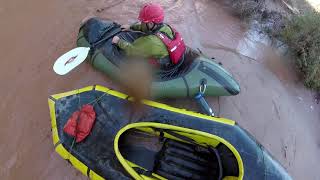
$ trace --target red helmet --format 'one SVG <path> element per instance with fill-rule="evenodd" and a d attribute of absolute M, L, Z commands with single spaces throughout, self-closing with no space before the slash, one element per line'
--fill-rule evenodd
<path fill-rule="evenodd" d="M 139 14 L 139 16 L 138 18 L 141 22 L 146 23 L 150 22 L 157 23 L 162 23 L 164 20 L 164 11 L 162 7 L 158 4 L 152 3 L 148 3 L 144 5 Z"/>

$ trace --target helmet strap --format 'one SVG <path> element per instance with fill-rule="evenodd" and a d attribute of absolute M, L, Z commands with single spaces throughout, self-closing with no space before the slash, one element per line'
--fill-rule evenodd
<path fill-rule="evenodd" d="M 153 33 L 157 33 L 163 26 L 163 23 L 158 23 L 160 24 L 154 24 L 154 26 L 152 27 L 153 28 L 149 30 Z"/>
<path fill-rule="evenodd" d="M 151 27 L 150 28 L 147 22 L 147 30 L 152 32 L 156 25 L 155 23 L 151 23 L 154 25 Z"/>
<path fill-rule="evenodd" d="M 146 23 L 146 27 L 145 25 L 147 32 L 144 33 L 147 33 L 149 35 L 157 33 L 163 26 L 163 23 L 157 23 L 159 24 L 154 23 L 154 24 L 150 29 L 149 27 Z"/>

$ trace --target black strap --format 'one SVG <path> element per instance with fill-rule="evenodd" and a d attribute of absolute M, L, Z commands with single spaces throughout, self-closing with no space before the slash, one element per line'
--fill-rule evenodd
<path fill-rule="evenodd" d="M 163 131 L 160 131 L 159 137 L 159 141 L 161 142 L 165 142 L 163 141 L 165 140 Z"/>
<path fill-rule="evenodd" d="M 164 132 L 172 136 L 182 140 L 188 142 L 192 144 L 197 145 L 197 143 L 192 139 L 187 137 L 174 132 L 170 130 L 164 129 L 153 128 L 154 130 L 160 132 L 160 136 L 162 133 L 162 137 Z"/>
<path fill-rule="evenodd" d="M 170 29 L 172 33 L 173 37 L 173 38 L 172 38 L 168 35 L 165 33 L 169 39 L 173 40 L 174 39 L 175 39 L 176 34 L 175 33 L 175 32 L 172 27 L 168 24 L 164 24 L 167 25 Z"/>
<path fill-rule="evenodd" d="M 91 47 L 92 48 L 94 48 L 103 42 L 113 37 L 117 34 L 121 32 L 121 28 L 115 28 L 109 35 L 94 43 L 93 44 Z"/>
<path fill-rule="evenodd" d="M 165 25 L 162 23 L 158 24 L 157 23 L 157 28 L 153 30 L 146 33 L 146 35 L 153 35 L 160 31 L 160 29 Z"/>
<path fill-rule="evenodd" d="M 169 38 L 170 40 L 174 40 L 175 38 L 175 33 L 173 29 L 170 25 L 166 24 L 162 25 L 157 31 L 154 31 L 154 35 L 155 34 L 159 32 Z M 160 30 L 164 25 L 168 26 L 170 29 L 172 33 L 172 38 L 165 32 L 164 31 L 160 31 Z"/>
<path fill-rule="evenodd" d="M 116 28 L 107 36 L 102 39 L 97 41 L 90 46 L 90 48 L 89 55 L 92 56 L 93 56 L 93 55 L 95 51 L 97 46 L 109 39 L 113 37 L 119 33 L 121 32 L 121 28 L 118 27 Z"/>
<path fill-rule="evenodd" d="M 177 138 L 185 141 L 190 143 L 194 145 L 199 145 L 192 139 L 187 137 L 166 129 L 167 130 L 162 129 L 152 128 L 156 131 L 158 131 L 163 134 L 163 132 L 165 132 L 170 135 Z M 214 153 L 217 159 L 219 166 L 219 176 L 218 180 L 222 180 L 223 174 L 223 168 L 222 163 L 218 150 L 213 147 L 209 146 L 208 145 L 208 150 L 213 153 Z"/>
<path fill-rule="evenodd" d="M 145 33 L 145 35 L 154 35 L 159 32 L 167 37 L 172 40 L 175 39 L 175 33 L 173 29 L 170 25 L 162 23 L 163 24 L 158 24 L 158 26 L 155 30 Z M 160 29 L 165 25 L 168 26 L 170 29 L 172 33 L 173 37 L 172 39 L 166 32 L 160 31 Z"/>
<path fill-rule="evenodd" d="M 220 157 L 219 151 L 216 149 L 210 146 L 208 147 L 210 148 L 208 148 L 210 152 L 213 152 L 216 156 L 218 162 L 219 168 L 219 175 L 218 180 L 222 180 L 223 176 L 223 170 L 222 161 Z"/>
<path fill-rule="evenodd" d="M 146 170 L 139 167 L 133 167 L 134 170 L 139 174 L 144 175 L 150 177 L 152 177 L 157 179 L 159 178 L 157 178 L 152 175 L 152 171 Z"/>
<path fill-rule="evenodd" d="M 87 169 L 87 173 L 86 171 L 87 177 L 91 178 L 90 177 L 90 171 L 91 171 L 88 167 Z"/>
<path fill-rule="evenodd" d="M 112 30 L 116 28 L 122 27 L 114 22 L 113 23 L 106 27 L 103 32 L 102 32 L 100 36 L 101 36 L 101 38 L 107 33 Z"/>

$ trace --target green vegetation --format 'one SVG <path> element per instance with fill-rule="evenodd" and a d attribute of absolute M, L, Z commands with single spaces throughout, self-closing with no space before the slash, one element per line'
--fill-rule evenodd
<path fill-rule="evenodd" d="M 245 20 L 254 18 L 257 14 L 261 14 L 261 10 L 262 10 L 264 6 L 265 0 L 231 0 L 230 3 L 231 3 L 231 7 L 234 9 L 234 13 L 240 17 L 241 19 L 245 19 Z"/>
<path fill-rule="evenodd" d="M 288 47 L 296 56 L 296 63 L 303 76 L 304 83 L 307 87 L 320 92 L 320 13 L 314 11 L 309 9 L 303 9 L 307 13 L 296 15 L 284 14 L 280 12 L 273 11 L 266 8 L 266 4 L 265 0 L 229 0 L 224 2 L 231 7 L 235 15 L 248 22 L 257 22 L 259 28 L 271 37 L 279 39 L 285 43 Z"/>
<path fill-rule="evenodd" d="M 304 84 L 308 87 L 314 90 L 320 91 L 320 14 L 316 12 L 309 12 L 302 15 L 296 15 L 292 17 L 285 23 L 285 27 L 280 34 L 281 38 L 295 54 L 297 56 L 296 61 L 298 67 L 301 71 L 304 77 Z"/>
<path fill-rule="evenodd" d="M 279 12 L 272 10 L 268 9 L 266 6 L 266 1 L 264 0 L 225 0 L 223 3 L 232 8 L 232 12 L 235 16 L 239 17 L 247 23 L 253 25 L 250 23 L 254 22 L 255 26 L 259 28 L 269 35 L 272 36 L 277 36 L 279 31 L 283 28 L 283 22 L 284 16 Z"/>

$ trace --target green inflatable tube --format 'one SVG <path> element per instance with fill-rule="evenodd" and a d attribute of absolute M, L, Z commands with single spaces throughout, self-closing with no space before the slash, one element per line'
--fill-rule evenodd
<path fill-rule="evenodd" d="M 177 98 L 194 97 L 199 91 L 201 84 L 206 84 L 205 96 L 230 96 L 239 94 L 240 90 L 239 85 L 229 72 L 228 72 L 220 65 L 204 55 L 192 49 L 188 48 L 182 65 L 178 68 L 178 72 L 171 74 L 170 77 L 154 78 L 150 91 L 151 93 L 151 97 L 155 99 L 164 98 Z M 89 20 L 83 25 L 81 27 L 78 35 L 77 44 L 78 47 L 90 47 L 93 49 L 89 58 L 89 61 L 92 66 L 105 74 L 114 80 L 118 80 L 120 71 L 118 65 L 119 61 L 123 61 L 125 57 L 124 52 L 123 52 L 113 45 L 111 41 L 113 36 L 116 35 L 130 42 L 139 37 L 139 33 L 135 32 L 123 32 L 119 30 L 119 25 L 111 21 L 104 21 L 98 18 L 94 18 Z M 97 45 L 93 45 L 97 42 L 103 40 Z M 107 37 L 109 39 L 102 40 Z M 163 74 L 167 72 L 159 72 Z"/>

